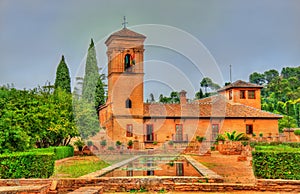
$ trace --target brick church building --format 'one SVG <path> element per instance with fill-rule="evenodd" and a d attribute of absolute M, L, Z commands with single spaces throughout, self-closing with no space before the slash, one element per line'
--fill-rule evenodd
<path fill-rule="evenodd" d="M 281 116 L 261 110 L 261 103 L 260 94 L 261 86 L 239 80 L 231 84 L 220 89 L 216 95 L 198 100 L 188 101 L 184 89 L 180 93 L 180 103 L 176 104 L 148 103 L 144 103 L 144 44 L 145 36 L 130 30 L 125 27 L 123 29 L 110 35 L 106 41 L 108 62 L 108 96 L 106 104 L 100 107 L 99 112 L 99 118 L 101 127 L 105 129 L 107 136 L 113 141 L 119 141 L 126 145 L 128 141 L 132 140 L 135 144 L 135 149 L 155 148 L 171 141 L 175 143 L 184 143 L 194 140 L 196 136 L 204 137 L 208 140 L 214 141 L 218 133 L 237 131 L 250 135 L 254 133 L 258 135 L 259 133 L 268 134 L 278 134 L 278 120 Z"/>

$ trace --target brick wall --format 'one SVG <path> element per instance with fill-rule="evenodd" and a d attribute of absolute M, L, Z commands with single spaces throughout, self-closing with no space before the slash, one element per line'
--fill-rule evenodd
<path fill-rule="evenodd" d="M 103 187 L 104 192 L 124 192 L 132 190 L 130 189 L 138 190 L 142 188 L 148 191 L 158 191 L 162 190 L 169 191 L 176 191 L 180 192 L 187 191 L 197 191 L 218 192 L 241 191 L 261 191 L 284 192 L 292 192 L 296 193 L 300 192 L 300 180 L 274 180 L 258 179 L 256 184 L 243 184 L 221 183 L 216 183 L 206 179 L 178 177 L 168 178 L 158 177 L 152 178 L 146 177 L 148 178 L 109 178 L 87 179 L 61 179 L 57 180 L 45 179 L 32 179 L 0 180 L 0 187 L 7 186 L 34 185 L 48 184 L 49 188 L 48 193 L 63 193 L 70 192 L 82 187 Z M 52 191 L 50 191 L 50 183 L 55 184 L 54 188 L 52 184 Z"/>

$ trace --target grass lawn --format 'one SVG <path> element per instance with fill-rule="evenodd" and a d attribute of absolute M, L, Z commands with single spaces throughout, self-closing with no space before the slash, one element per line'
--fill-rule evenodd
<path fill-rule="evenodd" d="M 53 178 L 77 178 L 86 174 L 94 172 L 106 167 L 110 165 L 104 161 L 103 161 L 96 157 L 84 156 L 83 157 L 79 157 L 75 159 L 71 159 L 66 161 L 66 162 L 56 164 L 55 167 L 54 173 L 52 177 Z"/>

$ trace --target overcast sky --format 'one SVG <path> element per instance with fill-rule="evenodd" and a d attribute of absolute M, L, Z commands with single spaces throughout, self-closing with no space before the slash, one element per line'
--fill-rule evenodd
<path fill-rule="evenodd" d="M 146 96 L 152 91 L 156 96 L 160 93 L 168 94 L 170 90 L 188 89 L 189 97 L 193 97 L 193 90 L 199 90 L 199 82 L 203 75 L 211 75 L 208 70 L 216 71 L 217 77 L 213 79 L 220 84 L 229 81 L 229 65 L 232 65 L 233 81 L 238 79 L 247 80 L 249 75 L 254 71 L 261 72 L 271 69 L 281 70 L 284 66 L 299 66 L 300 62 L 300 0 L 253 0 L 249 1 L 237 0 L 209 0 L 205 1 L 195 0 L 178 1 L 170 0 L 159 1 L 133 0 L 36 0 L 0 0 L 0 86 L 11 82 L 18 88 L 32 88 L 38 85 L 44 85 L 47 81 L 54 82 L 56 69 L 63 53 L 70 70 L 73 83 L 74 78 L 82 73 L 80 66 L 84 61 L 91 37 L 97 42 L 98 65 L 105 68 L 107 61 L 103 42 L 108 35 L 121 29 L 122 17 L 127 16 L 128 28 L 144 34 L 148 37 L 146 41 L 145 62 Z M 178 43 L 174 46 L 166 45 L 174 42 Z M 171 35 L 164 38 L 163 33 Z M 152 34 L 160 30 L 159 35 Z M 209 59 L 201 61 L 204 57 L 208 57 Z M 165 43 L 159 45 L 160 40 Z"/>

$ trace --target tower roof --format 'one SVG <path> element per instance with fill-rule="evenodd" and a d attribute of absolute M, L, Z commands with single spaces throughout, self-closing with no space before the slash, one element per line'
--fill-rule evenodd
<path fill-rule="evenodd" d="M 263 86 L 247 82 L 240 80 L 238 80 L 218 90 L 219 92 L 222 91 L 227 90 L 231 88 L 263 88 Z"/>
<path fill-rule="evenodd" d="M 143 35 L 133 31 L 126 28 L 124 28 L 120 30 L 116 32 L 115 32 L 109 36 L 110 37 L 106 40 L 105 44 L 107 44 L 111 39 L 116 38 L 129 38 L 140 39 L 144 39 L 147 37 Z"/>

